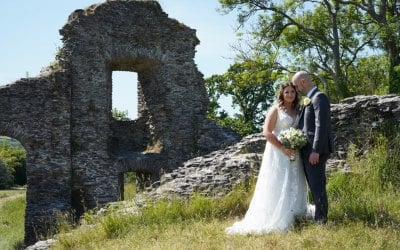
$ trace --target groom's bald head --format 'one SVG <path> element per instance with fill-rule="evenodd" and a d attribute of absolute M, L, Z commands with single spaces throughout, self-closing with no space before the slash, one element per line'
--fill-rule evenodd
<path fill-rule="evenodd" d="M 296 81 L 302 79 L 308 82 L 311 82 L 311 78 L 309 73 L 305 71 L 299 71 L 295 73 L 292 78 L 292 81 Z"/>
<path fill-rule="evenodd" d="M 295 73 L 292 78 L 292 82 L 295 87 L 297 91 L 304 95 L 306 95 L 307 94 L 309 90 L 311 90 L 314 86 L 311 80 L 311 77 L 309 73 L 305 71 L 299 71 Z"/>

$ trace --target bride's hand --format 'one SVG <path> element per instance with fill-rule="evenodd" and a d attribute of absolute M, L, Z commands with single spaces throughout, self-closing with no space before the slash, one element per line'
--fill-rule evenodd
<path fill-rule="evenodd" d="M 281 148 L 284 153 L 289 157 L 294 157 L 296 153 L 296 150 L 287 148 L 283 146 Z"/>

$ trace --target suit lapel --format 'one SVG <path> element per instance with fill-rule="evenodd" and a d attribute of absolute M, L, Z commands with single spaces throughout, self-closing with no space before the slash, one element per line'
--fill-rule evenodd
<path fill-rule="evenodd" d="M 296 127 L 298 127 L 300 120 L 303 119 L 304 113 L 307 106 L 303 105 L 302 105 L 301 109 L 300 114 L 296 119 L 294 125 Z M 309 97 L 311 101 L 314 95 L 315 97 L 315 94 L 319 92 L 319 89 L 317 88 L 315 88 L 310 97 Z M 308 104 L 311 105 L 313 104 Z"/>

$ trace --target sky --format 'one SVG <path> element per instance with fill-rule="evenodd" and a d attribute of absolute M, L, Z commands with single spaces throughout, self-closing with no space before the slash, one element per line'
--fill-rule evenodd
<path fill-rule="evenodd" d="M 67 21 L 69 15 L 76 9 L 83 9 L 92 4 L 104 2 L 100 0 L 14 0 L 0 2 L 0 8 L 2 12 L 0 16 L 0 85 L 9 84 L 23 77 L 37 77 L 42 68 L 48 66 L 55 58 L 56 51 L 62 47 L 61 37 L 59 31 Z M 235 33 L 236 17 L 233 13 L 229 14 L 221 14 L 215 10 L 220 6 L 217 0 L 159 0 L 161 7 L 169 16 L 196 30 L 196 34 L 200 41 L 196 49 L 195 61 L 199 70 L 206 77 L 216 74 L 224 73 L 233 62 L 234 52 L 231 47 L 237 40 Z M 121 111 L 127 110 L 130 118 L 135 118 L 137 111 L 136 74 L 131 72 L 113 72 L 113 106 Z M 229 99 L 224 99 L 221 104 L 231 115 L 234 111 L 228 103 Z"/>

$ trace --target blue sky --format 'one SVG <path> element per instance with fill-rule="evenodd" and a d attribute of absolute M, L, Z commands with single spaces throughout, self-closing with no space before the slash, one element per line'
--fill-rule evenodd
<path fill-rule="evenodd" d="M 40 70 L 51 63 L 55 57 L 55 53 L 62 44 L 58 30 L 65 24 L 70 13 L 77 9 L 82 9 L 92 4 L 102 2 L 94 0 L 13 0 L 0 2 L 1 13 L 0 18 L 0 85 L 8 84 L 28 75 L 32 77 L 39 75 Z M 235 14 L 223 15 L 215 10 L 219 7 L 218 0 L 158 0 L 163 9 L 170 17 L 174 18 L 192 28 L 197 30 L 196 34 L 201 43 L 196 48 L 197 52 L 195 58 L 198 68 L 206 77 L 225 72 L 231 63 L 234 56 L 231 46 L 236 42 L 234 27 L 237 23 Z M 130 118 L 134 118 L 136 113 L 135 73 L 113 73 L 113 106 L 120 110 L 128 110 Z M 223 101 L 222 106 L 230 112 L 234 111 Z"/>

